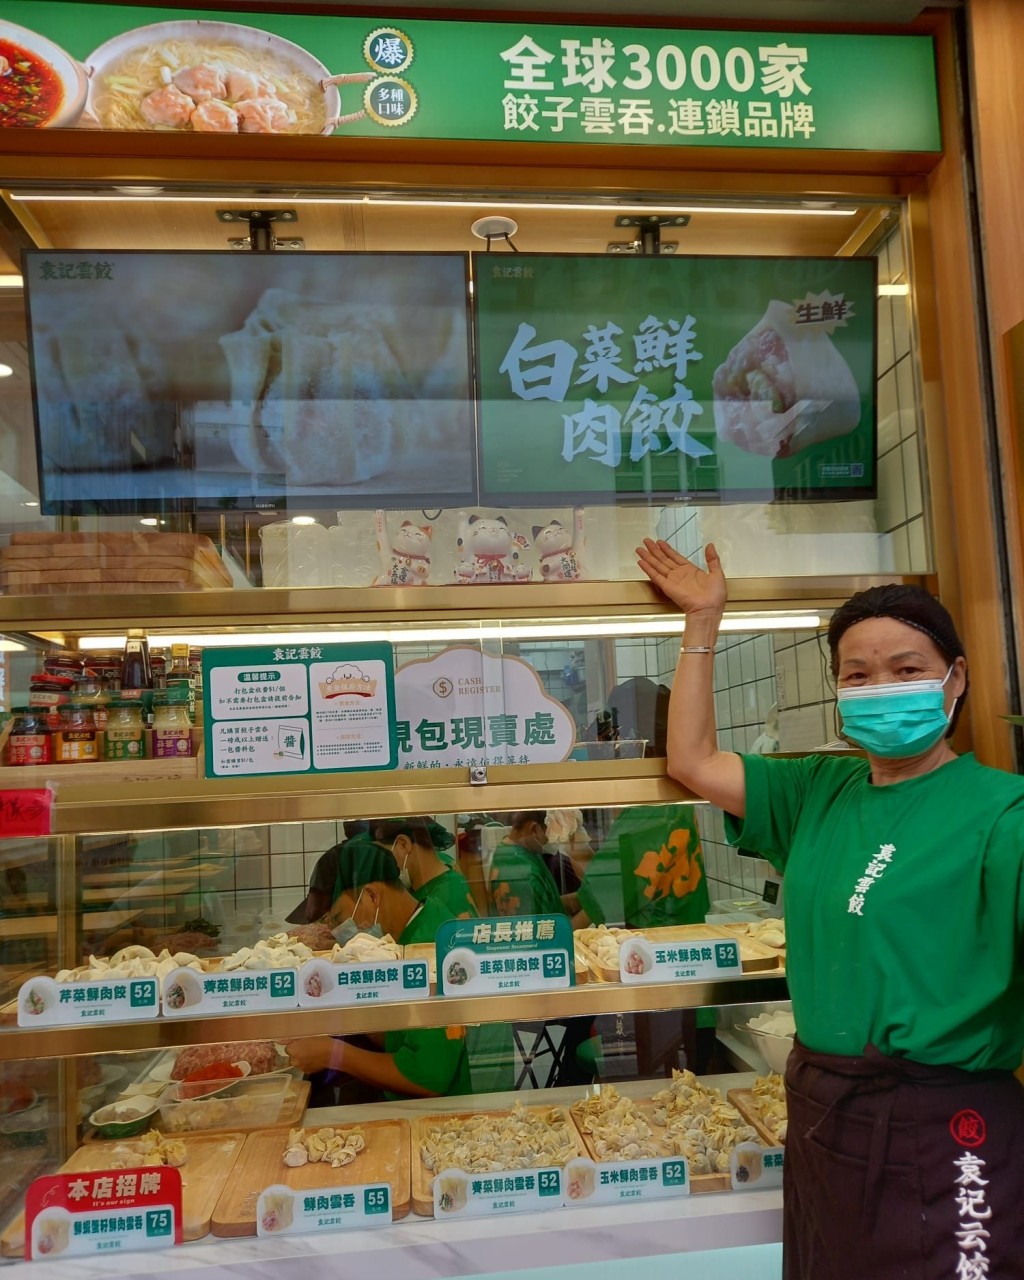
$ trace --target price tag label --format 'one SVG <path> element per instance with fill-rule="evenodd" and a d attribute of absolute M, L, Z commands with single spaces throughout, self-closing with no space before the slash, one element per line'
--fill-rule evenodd
<path fill-rule="evenodd" d="M 619 955 L 621 981 L 626 984 L 708 980 L 720 977 L 733 977 L 741 972 L 739 945 L 736 940 L 697 940 L 689 942 L 655 942 L 643 937 L 636 937 L 622 944 Z"/>
<path fill-rule="evenodd" d="M 162 989 L 164 1014 L 169 1017 L 286 1009 L 297 1007 L 297 970 L 289 968 L 234 971 L 227 973 L 206 973 L 187 968 L 179 968 L 166 975 Z"/>
<path fill-rule="evenodd" d="M 520 917 L 449 921 L 441 926 L 436 937 L 439 994 L 446 996 L 500 994 L 565 989 L 575 984 L 574 953 L 571 924 L 567 917 L 524 916 Z"/>
<path fill-rule="evenodd" d="M 52 813 L 54 794 L 52 788 L 0 789 L 0 838 L 48 836 L 52 830 Z"/>
<path fill-rule="evenodd" d="M 449 1169 L 434 1177 L 433 1194 L 435 1218 L 502 1215 L 523 1212 L 535 1212 L 562 1207 L 562 1172 L 558 1168 L 470 1174 L 458 1169 Z"/>
<path fill-rule="evenodd" d="M 59 983 L 48 977 L 37 977 L 24 982 L 19 991 L 17 1005 L 18 1026 L 33 1027 L 77 1024 L 81 1022 L 117 1022 L 156 1019 L 159 1015 L 158 987 L 156 978 L 114 979 L 96 981 Z"/>
<path fill-rule="evenodd" d="M 284 1185 L 274 1185 L 266 1188 L 259 1197 L 257 1204 L 257 1235 L 262 1237 L 292 1234 L 298 1235 L 382 1226 L 392 1223 L 392 1191 L 389 1184 L 380 1184 L 304 1189 L 297 1189 Z"/>
<path fill-rule="evenodd" d="M 686 1158 L 679 1158 L 602 1163 L 583 1158 L 571 1160 L 564 1171 L 565 1191 L 564 1203 L 568 1207 L 674 1198 L 689 1195 L 691 1188 Z"/>
<path fill-rule="evenodd" d="M 369 1003 L 382 1003 L 426 996 L 429 992 L 429 970 L 426 961 L 410 960 L 368 963 L 332 964 L 321 958 L 305 962 L 298 973 L 298 1004 L 303 1008 L 344 1006 Z"/>
<path fill-rule="evenodd" d="M 166 1247 L 182 1243 L 182 1176 L 177 1168 L 160 1167 L 55 1175 L 36 1179 L 28 1189 L 25 1202 L 26 1258 L 33 1260 L 125 1252 Z"/>
<path fill-rule="evenodd" d="M 730 1154 L 730 1170 L 732 1190 L 739 1190 L 779 1188 L 783 1185 L 784 1147 L 767 1148 L 755 1143 L 738 1143 Z"/>

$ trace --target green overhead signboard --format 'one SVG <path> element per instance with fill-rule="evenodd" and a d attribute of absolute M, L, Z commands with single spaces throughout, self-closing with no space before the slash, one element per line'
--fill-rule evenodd
<path fill-rule="evenodd" d="M 339 134 L 362 136 L 706 147 L 931 152 L 941 150 L 933 40 L 929 37 L 600 27 L 526 19 L 499 23 L 244 13 L 30 0 L 5 0 L 0 18 L 0 43 L 15 45 L 17 85 L 9 79 L 0 109 L 0 126 L 52 124 L 118 130 Z"/>

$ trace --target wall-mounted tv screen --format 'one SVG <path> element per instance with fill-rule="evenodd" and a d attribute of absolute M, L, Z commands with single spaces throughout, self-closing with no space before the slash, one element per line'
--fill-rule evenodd
<path fill-rule="evenodd" d="M 873 497 L 876 490 L 876 262 L 869 258 L 493 255 L 475 256 L 481 501 L 496 505 L 535 502 L 540 495 L 567 503 L 630 501 L 810 501 Z"/>
<path fill-rule="evenodd" d="M 460 253 L 136 252 L 33 250 L 24 255 L 42 509 L 46 514 L 392 506 L 441 507 L 474 501 L 477 489 L 468 302 L 468 256 Z"/>

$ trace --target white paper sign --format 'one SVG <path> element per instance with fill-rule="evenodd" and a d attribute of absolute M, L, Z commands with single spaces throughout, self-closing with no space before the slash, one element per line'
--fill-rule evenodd
<path fill-rule="evenodd" d="M 338 1187 L 337 1186 L 300 1190 L 284 1185 L 273 1185 L 264 1190 L 257 1201 L 256 1216 L 257 1236 L 264 1237 L 287 1235 L 300 1235 L 389 1225 L 392 1221 L 392 1191 L 389 1183 Z"/>
<path fill-rule="evenodd" d="M 571 984 L 569 954 L 563 949 L 505 951 L 488 955 L 465 947 L 455 947 L 441 959 L 444 996 L 483 995 L 567 989 Z"/>
<path fill-rule="evenodd" d="M 673 1198 L 689 1195 L 691 1189 L 686 1158 L 681 1156 L 668 1159 L 661 1158 L 633 1161 L 598 1163 L 586 1158 L 577 1158 L 570 1161 L 564 1171 L 565 1193 L 564 1202 L 567 1207 Z"/>
<path fill-rule="evenodd" d="M 655 942 L 643 937 L 636 937 L 622 944 L 619 955 L 621 981 L 626 984 L 703 980 L 736 976 L 742 972 L 738 942 L 734 940 L 698 940 L 683 942 Z"/>
<path fill-rule="evenodd" d="M 383 1003 L 429 996 L 429 970 L 426 961 L 400 960 L 361 963 L 333 964 L 323 959 L 312 959 L 300 968 L 298 978 L 298 1004 L 303 1008 L 333 1007 L 372 1003 Z"/>
<path fill-rule="evenodd" d="M 766 1148 L 756 1143 L 738 1143 L 730 1154 L 730 1170 L 732 1190 L 740 1190 L 780 1188 L 783 1184 L 784 1147 Z"/>
<path fill-rule="evenodd" d="M 361 659 L 357 661 L 313 663 L 309 669 L 313 749 L 313 763 L 316 768 L 334 770 L 349 769 L 356 765 L 361 768 L 386 767 L 391 759 L 391 735 L 388 696 L 387 669 L 383 661 Z"/>
<path fill-rule="evenodd" d="M 297 971 L 292 968 L 244 970 L 209 974 L 186 968 L 178 968 L 166 975 L 163 985 L 163 1007 L 167 1017 L 198 1016 L 228 1012 L 235 1013 L 262 1010 L 292 1009 L 297 1006 Z"/>
<path fill-rule="evenodd" d="M 37 977 L 26 981 L 20 988 L 17 1001 L 18 1026 L 25 1027 L 71 1025 L 83 1022 L 117 1022 L 156 1019 L 159 1015 L 158 987 L 156 978 L 113 979 L 83 982 L 58 983 L 48 977 Z"/>
<path fill-rule="evenodd" d="M 400 768 L 453 767 L 527 763 L 554 763 L 567 759 L 575 744 L 575 721 L 563 705 L 549 696 L 534 668 L 520 658 L 483 653 L 477 648 L 454 646 L 427 660 L 408 662 L 395 675 Z"/>
<path fill-rule="evenodd" d="M 448 1169 L 436 1175 L 432 1184 L 435 1219 L 456 1217 L 487 1216 L 524 1212 L 535 1212 L 562 1207 L 562 1171 L 556 1168 L 480 1173 L 469 1173 L 456 1169 Z"/>

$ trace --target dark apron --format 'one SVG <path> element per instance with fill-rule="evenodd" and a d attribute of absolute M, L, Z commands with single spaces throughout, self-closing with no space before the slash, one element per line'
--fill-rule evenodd
<path fill-rule="evenodd" d="M 888 1057 L 869 1045 L 861 1058 L 813 1053 L 797 1042 L 787 1065 L 786 1080 L 788 1115 L 784 1192 L 784 1280 L 1024 1280 L 1024 1089 L 1008 1071 L 969 1072 Z"/>

